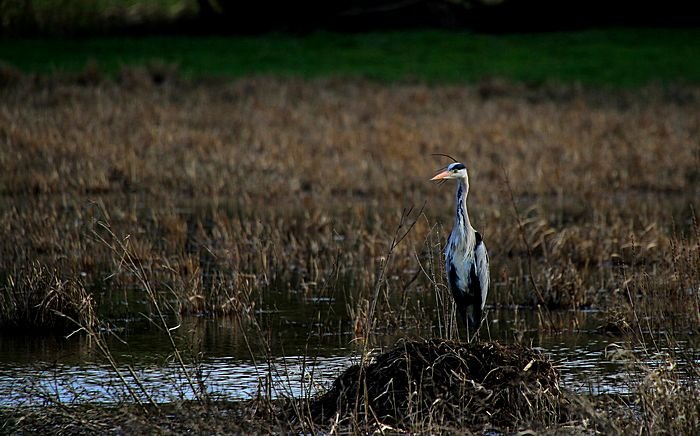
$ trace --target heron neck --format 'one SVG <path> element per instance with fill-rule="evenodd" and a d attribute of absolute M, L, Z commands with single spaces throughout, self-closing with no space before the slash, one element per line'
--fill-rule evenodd
<path fill-rule="evenodd" d="M 457 212 L 455 218 L 455 226 L 463 231 L 465 238 L 469 236 L 468 234 L 471 229 L 471 225 L 467 208 L 467 199 L 469 188 L 467 180 L 459 180 L 456 193 L 456 208 Z"/>

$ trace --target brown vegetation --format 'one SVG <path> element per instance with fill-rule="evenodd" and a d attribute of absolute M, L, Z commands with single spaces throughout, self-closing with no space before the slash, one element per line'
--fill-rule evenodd
<path fill-rule="evenodd" d="M 67 332 L 82 326 L 116 372 L 120 369 L 101 338 L 98 320 L 151 311 L 155 323 L 169 333 L 168 314 L 232 314 L 264 341 L 268 334 L 259 310 L 272 290 L 337 301 L 332 310 L 346 323 L 326 326 L 367 338 L 378 331 L 392 334 L 409 325 L 417 335 L 452 337 L 450 300 L 445 291 L 441 251 L 453 217 L 453 187 L 432 185 L 426 180 L 446 161 L 430 154 L 447 152 L 468 164 L 471 178 L 470 212 L 491 253 L 492 286 L 488 304 L 537 307 L 542 329 L 567 328 L 550 309 L 598 308 L 609 318 L 600 330 L 653 352 L 700 326 L 700 228 L 695 213 L 700 192 L 700 89 L 651 87 L 634 91 L 602 91 L 550 84 L 534 88 L 490 81 L 477 86 L 429 86 L 408 83 L 388 85 L 356 80 L 302 80 L 256 77 L 227 82 L 195 83 L 179 79 L 173 70 L 155 68 L 124 71 L 115 83 L 88 70 L 78 77 L 28 78 L 14 71 L 0 89 L 0 325 L 5 329 L 30 328 Z M 472 380 L 463 391 L 439 391 L 441 384 L 417 384 L 436 404 L 398 402 L 400 413 L 385 412 L 394 421 L 363 419 L 387 406 L 380 402 L 365 410 L 361 397 L 352 398 L 336 416 L 357 431 L 378 424 L 424 431 L 464 424 L 477 431 L 490 426 L 507 429 L 542 428 L 552 424 L 609 433 L 693 432 L 700 424 L 697 402 L 697 363 L 692 352 L 655 356 L 659 366 L 644 365 L 630 354 L 633 393 L 628 398 L 562 398 L 552 366 L 541 366 L 554 379 L 521 379 L 522 371 L 509 373 L 517 383 L 501 390 L 487 384 L 468 359 L 488 344 L 463 346 L 443 341 L 405 344 L 377 358 L 365 399 L 375 401 L 387 376 L 409 384 L 430 368 L 443 382 L 453 376 Z M 29 431 L 79 431 L 94 414 L 94 432 L 185 431 L 189 421 L 204 431 L 298 431 L 317 419 L 332 430 L 336 414 L 317 411 L 318 402 L 298 403 L 300 421 L 293 422 L 280 414 L 285 404 L 261 400 L 236 405 L 212 402 L 194 379 L 188 381 L 198 401 L 175 406 L 141 403 L 109 410 L 65 406 L 2 412 L 10 428 Z M 537 356 L 524 347 L 509 360 L 495 360 L 495 373 L 526 367 Z M 464 400 L 475 409 L 468 422 L 454 414 L 449 398 Z M 331 398 L 356 382 L 341 377 L 324 398 Z M 538 404 L 530 395 L 535 384 L 551 395 Z M 189 376 L 174 339 L 170 337 L 178 366 Z M 493 408 L 507 401 L 519 405 L 507 413 Z M 559 401 L 570 402 L 573 414 L 560 413 Z M 503 418 L 479 420 L 487 410 Z M 492 387 L 496 393 L 486 402 L 479 401 Z M 391 240 L 406 233 L 401 243 L 392 247 Z"/>
<path fill-rule="evenodd" d="M 7 276 L 7 282 L 0 296 L 0 311 L 2 315 L 0 322 L 0 328 L 17 332 L 34 332 L 38 333 L 55 331 L 62 332 L 76 330 L 80 325 L 89 328 L 96 328 L 97 320 L 93 296 L 85 289 L 79 280 L 71 279 L 61 279 L 59 273 L 50 270 L 45 266 L 34 264 L 25 266 L 27 268 L 17 270 Z"/>
<path fill-rule="evenodd" d="M 310 402 L 306 418 L 306 407 L 296 407 L 301 413 L 300 420 L 308 419 L 307 425 L 370 427 L 417 429 L 422 427 L 434 431 L 439 428 L 478 428 L 488 424 L 504 430 L 535 421 L 541 426 L 565 420 L 567 403 L 560 389 L 558 373 L 548 359 L 539 352 L 517 345 L 506 346 L 496 342 L 462 343 L 439 340 L 401 341 L 392 349 L 378 356 L 368 366 L 354 365 L 338 377 L 328 392 Z"/>
<path fill-rule="evenodd" d="M 258 77 L 228 82 L 197 84 L 142 71 L 123 74 L 119 81 L 16 77 L 0 91 L 0 303 L 2 326 L 73 329 L 71 318 L 97 339 L 96 312 L 110 318 L 150 308 L 168 332 L 162 315 L 197 313 L 235 314 L 242 322 L 258 323 L 256 309 L 270 289 L 341 299 L 347 328 L 366 338 L 372 329 L 392 332 L 410 323 L 427 337 L 436 333 L 449 338 L 449 299 L 445 298 L 441 250 L 452 219 L 453 188 L 432 186 L 427 180 L 444 161 L 430 156 L 436 152 L 449 153 L 468 164 L 471 178 L 470 210 L 474 225 L 483 233 L 491 255 L 493 282 L 488 304 L 538 306 L 543 329 L 562 328 L 548 310 L 596 307 L 607 312 L 611 321 L 600 329 L 650 347 L 649 333 L 663 330 L 665 342 L 700 325 L 700 228 L 694 214 L 700 192 L 700 89 L 653 88 L 606 92 L 554 85 L 531 88 L 507 84 L 456 87 L 329 80 L 307 81 Z M 676 368 L 684 356 L 666 356 L 664 366 L 638 368 L 633 398 L 576 400 L 580 418 L 574 427 L 608 432 L 690 432 L 700 425 L 697 403 L 697 363 L 689 358 L 690 384 Z M 232 431 L 230 415 L 240 417 L 241 431 L 289 429 L 295 424 L 277 421 L 279 405 L 208 403 L 202 398 L 181 406 L 127 407 L 113 412 L 89 409 L 97 416 L 94 431 L 186 431 L 182 423 L 195 418 L 204 431 Z M 427 350 L 407 341 L 410 357 L 390 352 L 377 358 L 397 368 L 389 376 L 405 375 L 428 354 L 434 376 L 478 379 L 468 400 L 479 399 L 486 382 L 471 365 L 471 347 L 433 341 Z M 9 412 L 18 429 L 80 431 L 86 411 L 59 405 L 54 408 Z M 415 224 L 402 243 L 390 249 L 389 245 L 412 205 Z M 514 366 L 523 371 L 536 356 L 522 348 L 515 363 L 497 360 L 495 374 Z M 503 415 L 502 428 L 522 428 L 533 416 Z M 536 380 L 554 399 L 539 412 L 555 408 L 559 386 Z M 402 423 L 425 431 L 424 413 L 413 422 L 408 407 Z M 502 401 L 534 399 L 507 389 L 498 392 Z M 539 426 L 562 417 L 538 413 Z M 473 402 L 477 415 L 495 403 Z M 375 377 L 367 393 L 377 394 L 382 381 Z M 407 383 L 427 367 L 401 379 Z M 547 377 L 557 375 L 543 362 Z M 438 416 L 451 417 L 449 407 Z"/>
<path fill-rule="evenodd" d="M 626 308 L 662 311 L 664 316 L 681 313 L 698 323 L 698 225 L 694 218 L 700 167 L 698 89 L 661 88 L 605 92 L 552 84 L 536 88 L 499 84 L 499 94 L 481 92 L 494 86 L 491 82 L 478 86 L 383 85 L 361 81 L 271 79 L 262 77 L 203 84 L 181 81 L 171 74 L 156 85 L 145 71 L 141 80 L 74 82 L 70 79 L 23 79 L 3 89 L 0 105 L 0 225 L 4 234 L 0 257 L 0 276 L 6 300 L 18 291 L 12 283 L 35 270 L 56 271 L 57 280 L 83 283 L 88 290 L 105 290 L 91 295 L 108 315 L 115 294 L 139 307 L 138 282 L 122 265 L 120 256 L 101 240 L 101 221 L 123 242 L 176 313 L 236 313 L 255 303 L 255 293 L 271 287 L 349 296 L 349 314 L 361 311 L 374 285 L 380 262 L 404 209 L 426 203 L 423 214 L 404 243 L 396 249 L 384 280 L 378 327 L 399 325 L 418 315 L 406 309 L 418 299 L 431 301 L 434 290 L 443 288 L 441 246 L 452 221 L 452 189 L 427 183 L 434 170 L 445 162 L 430 153 L 447 152 L 468 164 L 471 180 L 470 209 L 474 225 L 483 233 L 493 259 L 490 304 L 525 304 L 553 308 Z M 533 281 L 528 280 L 530 252 Z M 664 308 L 653 308 L 663 298 Z"/>

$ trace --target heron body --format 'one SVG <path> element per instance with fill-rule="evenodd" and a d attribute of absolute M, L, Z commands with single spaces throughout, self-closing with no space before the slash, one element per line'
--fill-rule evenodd
<path fill-rule="evenodd" d="M 460 163 L 453 163 L 443 172 L 435 176 L 432 180 L 442 180 L 453 179 L 457 180 L 455 222 L 445 249 L 445 266 L 448 284 L 454 298 L 459 316 L 466 330 L 468 340 L 472 338 L 478 330 L 481 323 L 489 285 L 489 259 L 485 244 L 481 235 L 472 227 L 467 210 L 467 198 L 469 190 L 469 184 L 466 166 Z"/>

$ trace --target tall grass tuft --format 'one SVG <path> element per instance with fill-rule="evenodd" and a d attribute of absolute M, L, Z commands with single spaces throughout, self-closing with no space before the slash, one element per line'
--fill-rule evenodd
<path fill-rule="evenodd" d="M 76 329 L 75 322 L 93 328 L 97 325 L 95 301 L 92 295 L 79 280 L 62 278 L 58 272 L 35 261 L 27 269 L 14 271 L 5 278 L 1 286 L 0 299 L 0 329 L 12 333 L 26 332 L 30 331 L 51 334 L 64 334 Z"/>

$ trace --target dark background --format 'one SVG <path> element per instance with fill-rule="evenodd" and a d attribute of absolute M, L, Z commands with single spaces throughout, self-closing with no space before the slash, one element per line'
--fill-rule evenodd
<path fill-rule="evenodd" d="M 200 7 L 198 19 L 193 23 L 192 30 L 232 33 L 254 33 L 276 31 L 299 33 L 322 30 L 355 32 L 377 30 L 419 28 L 441 28 L 464 29 L 492 33 L 572 30 L 596 27 L 619 26 L 697 26 L 700 22 L 700 6 L 698 2 L 680 1 L 653 2 L 592 0 L 586 1 L 538 0 L 473 1 L 426 0 L 338 1 L 301 1 L 293 2 L 277 1 L 247 2 L 223 0 L 214 3 L 209 0 L 197 0 Z"/>
<path fill-rule="evenodd" d="M 317 0 L 279 1 L 195 0 L 187 1 L 187 10 L 176 14 L 157 13 L 134 17 L 111 13 L 103 14 L 105 8 L 96 0 L 58 0 L 53 3 L 28 0 L 0 0 L 0 34 L 7 36 L 87 36 L 105 34 L 141 35 L 145 34 L 250 35 L 274 32 L 304 35 L 313 31 L 358 32 L 415 29 L 458 29 L 489 33 L 538 32 L 573 30 L 606 27 L 696 27 L 700 22 L 700 6 L 698 2 L 673 0 L 661 2 L 618 1 L 514 0 L 357 0 L 321 1 Z M 128 9 L 129 2 L 125 2 L 122 9 Z"/>

